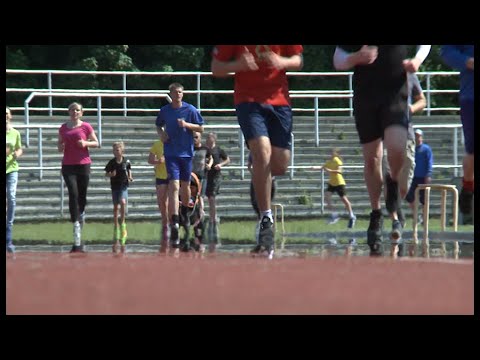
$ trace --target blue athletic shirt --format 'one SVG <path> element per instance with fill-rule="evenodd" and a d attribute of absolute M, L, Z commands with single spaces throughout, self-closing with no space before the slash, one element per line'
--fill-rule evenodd
<path fill-rule="evenodd" d="M 168 134 L 169 140 L 164 143 L 164 157 L 192 157 L 194 152 L 194 145 L 192 131 L 185 128 L 181 128 L 178 124 L 178 119 L 183 118 L 186 122 L 194 124 L 203 125 L 204 121 L 197 109 L 192 105 L 182 101 L 182 106 L 177 109 L 173 108 L 170 103 L 162 107 L 156 119 L 156 127 L 163 127 Z"/>

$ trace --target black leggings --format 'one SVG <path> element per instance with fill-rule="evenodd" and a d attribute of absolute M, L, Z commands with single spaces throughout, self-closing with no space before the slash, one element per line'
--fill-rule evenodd
<path fill-rule="evenodd" d="M 62 165 L 62 175 L 68 189 L 69 197 L 69 208 L 71 221 L 75 222 L 80 220 L 80 214 L 84 212 L 87 202 L 87 190 L 89 182 L 90 172 L 90 164 L 85 165 Z"/>

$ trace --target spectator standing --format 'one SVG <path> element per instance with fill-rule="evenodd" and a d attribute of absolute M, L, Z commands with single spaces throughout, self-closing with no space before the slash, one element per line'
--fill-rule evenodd
<path fill-rule="evenodd" d="M 220 193 L 221 177 L 221 171 L 222 167 L 230 163 L 230 158 L 223 149 L 216 144 L 217 136 L 215 132 L 210 132 L 207 137 L 206 145 L 209 149 L 213 161 L 207 166 L 207 179 L 206 196 L 208 197 L 209 209 L 209 225 L 208 229 L 209 251 L 214 252 L 216 247 L 219 243 L 218 221 L 216 207 L 216 196 Z"/>
<path fill-rule="evenodd" d="M 416 188 L 421 184 L 427 184 L 431 183 L 433 171 L 433 164 L 434 162 L 433 153 L 430 146 L 424 142 L 423 136 L 424 134 L 422 130 L 417 128 L 415 131 L 415 140 L 416 144 L 415 153 L 415 167 L 414 176 L 408 193 L 406 199 L 413 213 L 414 207 L 414 197 Z M 421 204 L 424 204 L 424 190 L 421 190 L 419 195 Z"/>
<path fill-rule="evenodd" d="M 417 75 L 414 73 L 408 73 L 408 90 L 409 118 L 406 149 L 404 163 L 400 172 L 398 181 L 399 195 L 398 210 L 388 211 L 392 222 L 392 231 L 391 235 L 393 241 L 398 243 L 398 248 L 396 254 L 400 256 L 404 255 L 404 248 L 400 233 L 395 230 L 400 228 L 400 226 L 393 224 L 397 221 L 400 222 L 401 230 L 405 228 L 406 220 L 401 207 L 402 201 L 406 196 L 411 185 L 414 174 L 415 166 L 415 137 L 413 127 L 412 116 L 417 113 L 422 112 L 426 105 L 426 99 Z M 384 149 L 383 163 L 384 195 L 385 201 L 387 198 L 387 185 L 386 181 L 389 176 L 389 168 L 387 160 L 387 150 Z"/>
<path fill-rule="evenodd" d="M 401 200 L 405 198 L 411 185 L 415 167 L 415 138 L 413 126 L 412 116 L 417 113 L 421 112 L 426 106 L 426 98 L 420 83 L 418 77 L 415 73 L 408 73 L 408 95 L 409 117 L 406 152 L 405 153 L 404 163 L 401 171 L 400 171 L 398 184 L 400 197 L 398 211 L 389 212 L 392 221 L 400 221 L 402 228 L 405 226 L 405 219 L 401 207 Z M 386 192 L 387 185 L 386 180 L 389 175 L 389 168 L 387 160 L 387 150 L 384 149 L 383 163 L 384 177 L 384 194 L 385 200 L 387 195 Z"/>
<path fill-rule="evenodd" d="M 202 189 L 202 196 L 206 195 L 205 194 L 206 188 L 206 179 L 207 167 L 211 168 L 213 163 L 213 159 L 209 148 L 202 144 L 202 134 L 199 132 L 193 132 L 194 144 L 194 154 L 193 159 L 192 170 L 197 176 L 201 183 Z"/>

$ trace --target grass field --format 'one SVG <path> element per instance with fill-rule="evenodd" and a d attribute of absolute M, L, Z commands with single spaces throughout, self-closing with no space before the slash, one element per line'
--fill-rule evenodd
<path fill-rule="evenodd" d="M 40 244 L 72 244 L 72 223 L 65 221 L 60 222 L 28 223 L 17 222 L 14 226 L 13 234 L 15 245 Z M 347 232 L 347 220 L 343 219 L 332 225 L 326 225 L 326 218 L 319 218 L 311 220 L 285 219 L 285 233 L 318 233 Z M 225 244 L 253 244 L 255 221 L 232 221 L 230 222 L 222 222 L 219 227 L 221 242 Z M 152 244 L 159 244 L 161 222 L 127 222 L 128 236 L 127 243 Z M 112 222 L 87 222 L 82 233 L 82 240 L 90 244 L 110 244 L 112 240 L 113 228 Z M 366 230 L 368 226 L 368 220 L 359 218 L 352 232 L 359 232 L 365 235 L 358 239 L 359 243 L 364 242 L 366 237 Z M 288 243 L 316 243 L 319 239 L 305 238 L 288 239 Z M 440 219 L 431 218 L 429 227 L 429 231 L 440 231 Z M 458 231 L 465 232 L 474 232 L 474 225 L 459 225 Z M 412 231 L 412 221 L 407 218 L 407 224 L 404 231 Z M 390 220 L 385 219 L 384 230 L 388 231 L 391 225 Z M 451 227 L 447 227 L 447 231 L 453 231 Z M 421 225 L 419 229 L 420 234 L 423 229 Z"/>

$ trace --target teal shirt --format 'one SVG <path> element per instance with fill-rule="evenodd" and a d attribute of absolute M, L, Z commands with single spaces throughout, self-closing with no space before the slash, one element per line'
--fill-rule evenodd
<path fill-rule="evenodd" d="M 18 162 L 14 159 L 13 154 L 14 151 L 19 149 L 22 147 L 21 142 L 21 137 L 19 131 L 13 128 L 11 128 L 6 134 L 6 146 L 10 148 L 10 154 L 6 158 L 6 172 L 7 174 L 18 170 Z"/>

